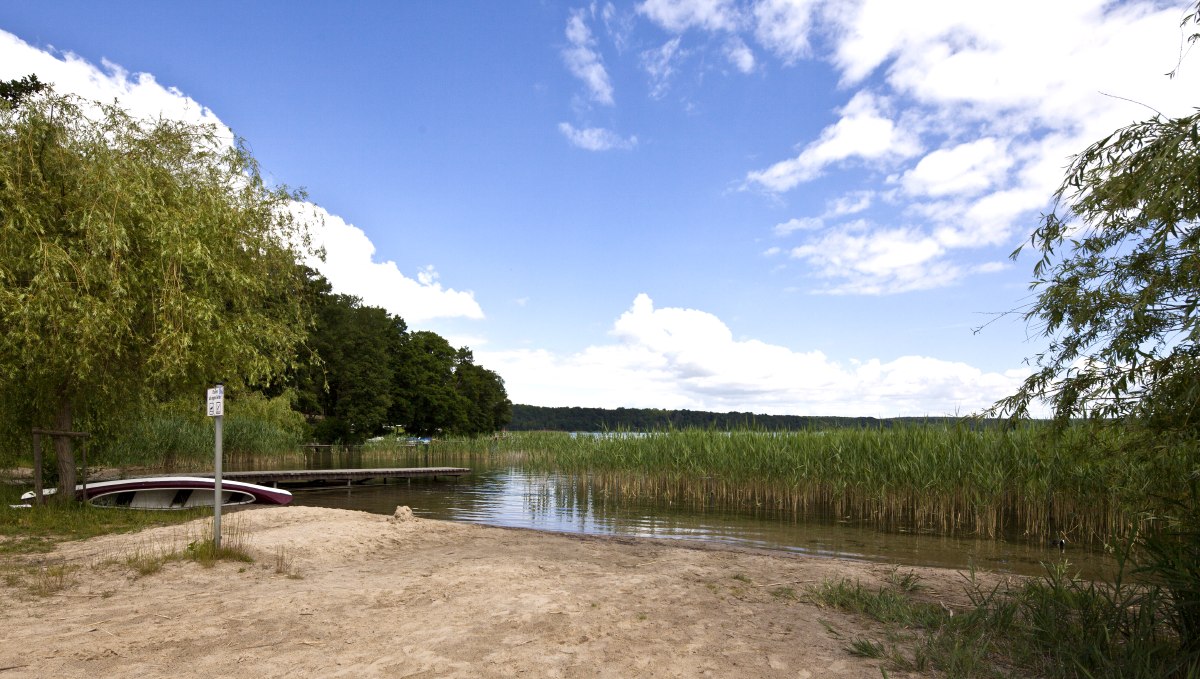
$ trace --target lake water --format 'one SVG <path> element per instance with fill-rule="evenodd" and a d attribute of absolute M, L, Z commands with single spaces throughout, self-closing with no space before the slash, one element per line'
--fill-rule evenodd
<path fill-rule="evenodd" d="M 293 489 L 294 504 L 357 510 L 390 515 L 398 505 L 407 505 L 419 517 L 558 532 L 705 541 L 735 546 L 917 566 L 921 565 L 965 569 L 972 567 L 1030 575 L 1044 574 L 1043 562 L 1066 560 L 1086 576 L 1100 575 L 1112 569 L 1112 559 L 1101 552 L 1070 544 L 1064 554 L 1033 541 L 982 539 L 882 532 L 872 527 L 833 519 L 797 521 L 790 513 L 762 509 L 754 510 L 683 506 L 664 501 L 621 498 L 592 478 L 529 471 L 513 464 L 490 464 L 477 458 L 468 463 L 437 461 L 433 465 L 471 466 L 472 473 L 457 479 L 404 479 L 360 485 Z M 331 465 L 328 458 L 316 467 L 363 466 L 353 460 Z M 409 460 L 390 465 L 371 464 L 367 466 L 423 466 L 421 461 Z"/>

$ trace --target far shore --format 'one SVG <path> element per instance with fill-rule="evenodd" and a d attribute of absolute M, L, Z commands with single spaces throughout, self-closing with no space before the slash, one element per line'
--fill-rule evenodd
<path fill-rule="evenodd" d="M 0 589 L 0 599 L 9 620 L 0 651 L 4 678 L 29 677 L 344 676 L 349 677 L 880 677 L 879 661 L 851 656 L 845 648 L 857 637 L 881 638 L 884 632 L 870 621 L 809 603 L 804 588 L 827 579 L 849 578 L 874 587 L 886 585 L 892 566 L 659 540 L 553 534 L 323 508 L 287 507 L 250 509 L 227 513 L 226 523 L 243 541 L 255 562 L 222 561 L 210 569 L 191 561 L 169 561 L 157 572 L 142 576 L 135 567 L 139 557 L 178 551 L 203 534 L 211 520 L 62 544 L 50 554 L 6 558 L 9 577 Z M 940 569 L 910 568 L 930 587 L 925 594 L 952 609 L 965 606 L 962 574 Z M 40 571 L 61 579 L 55 592 L 38 596 L 28 586 Z"/>

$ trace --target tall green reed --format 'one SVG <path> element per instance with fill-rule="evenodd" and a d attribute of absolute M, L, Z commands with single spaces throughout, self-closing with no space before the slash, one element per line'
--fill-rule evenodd
<path fill-rule="evenodd" d="M 1146 518 L 1142 515 L 1150 489 L 1169 497 L 1181 491 L 1195 453 L 1150 456 L 1130 454 L 1129 442 L 1119 428 L 1076 427 L 1057 435 L 1037 426 L 1013 428 L 931 424 L 872 429 L 839 429 L 786 432 L 689 430 L 588 435 L 547 432 L 516 433 L 490 440 L 455 440 L 436 443 L 435 450 L 473 455 L 518 454 L 533 468 L 621 479 L 621 492 L 705 503 L 774 507 L 801 515 L 832 516 L 870 522 L 885 530 L 907 529 L 945 534 L 972 534 L 992 537 L 1022 535 L 1048 540 L 1107 541 L 1121 537 Z"/>
<path fill-rule="evenodd" d="M 119 466 L 142 465 L 171 469 L 212 462 L 215 429 L 213 419 L 205 415 L 197 398 L 193 400 L 148 404 L 131 414 L 122 427 L 98 437 L 89 446 L 89 463 Z M 308 437 L 308 429 L 302 415 L 291 410 L 289 394 L 269 399 L 255 392 L 245 392 L 227 401 L 223 425 L 223 447 L 227 459 L 274 457 L 293 454 Z"/>

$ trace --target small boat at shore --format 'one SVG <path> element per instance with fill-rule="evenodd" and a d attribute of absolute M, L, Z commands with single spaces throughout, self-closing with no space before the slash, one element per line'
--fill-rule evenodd
<path fill-rule="evenodd" d="M 77 498 L 98 507 L 152 510 L 178 510 L 213 506 L 215 498 L 215 482 L 214 478 L 181 476 L 136 478 L 99 482 L 76 486 Z M 290 491 L 249 483 L 229 480 L 222 482 L 222 506 L 253 504 L 285 505 L 293 501 Z M 21 501 L 28 502 L 34 499 L 33 491 L 22 494 Z M 53 494 L 56 489 L 45 489 L 43 495 Z"/>

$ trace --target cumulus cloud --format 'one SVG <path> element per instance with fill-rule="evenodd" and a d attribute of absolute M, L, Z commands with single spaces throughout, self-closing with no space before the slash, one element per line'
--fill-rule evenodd
<path fill-rule="evenodd" d="M 211 110 L 185 95 L 176 88 L 160 85 L 152 74 L 142 73 L 131 74 L 119 65 L 106 61 L 97 66 L 70 52 L 32 47 L 14 35 L 0 29 L 0 79 L 12 80 L 36 73 L 42 82 L 51 83 L 57 92 L 75 94 L 83 98 L 108 103 L 119 99 L 123 106 L 137 117 L 146 118 L 161 116 L 193 123 L 216 125 L 232 143 L 232 133 Z"/>
<path fill-rule="evenodd" d="M 430 266 L 418 272 L 415 279 L 404 276 L 392 261 L 375 262 L 376 248 L 362 230 L 311 203 L 293 203 L 293 213 L 313 226 L 313 245 L 324 249 L 325 261 L 311 259 L 307 263 L 320 271 L 338 292 L 359 296 L 368 304 L 382 307 L 405 318 L 411 324 L 437 318 L 459 317 L 476 319 L 484 316 L 472 293 L 443 287 L 434 268 Z M 216 114 L 173 87 L 162 86 L 150 73 L 131 74 L 116 64 L 105 62 L 99 67 L 71 53 L 37 48 L 0 29 L 0 79 L 8 80 L 34 73 L 43 81 L 53 83 L 56 91 L 101 101 L 117 101 L 127 110 L 141 117 L 164 117 L 216 125 L 232 143 L 233 135 Z"/>
<path fill-rule="evenodd" d="M 610 130 L 603 128 L 576 128 L 567 122 L 561 122 L 558 127 L 561 133 L 576 147 L 591 151 L 604 151 L 617 149 L 626 150 L 636 147 L 637 143 L 637 136 L 632 136 L 625 138 Z"/>
<path fill-rule="evenodd" d="M 406 277 L 392 260 L 376 261 L 376 247 L 361 229 L 311 203 L 297 203 L 292 207 L 297 217 L 315 225 L 312 234 L 313 245 L 325 251 L 324 261 L 313 258 L 306 263 L 321 272 L 334 286 L 338 292 L 359 297 L 368 305 L 381 307 L 404 318 L 410 324 L 419 324 L 437 318 L 459 318 L 482 319 L 484 315 L 472 292 L 443 288 L 436 270 L 431 264 L 416 271 L 415 278 Z"/>
<path fill-rule="evenodd" d="M 590 101 L 609 106 L 614 104 L 613 88 L 608 73 L 596 48 L 596 42 L 586 21 L 587 15 L 584 10 L 578 9 L 571 12 L 565 32 L 569 45 L 561 53 L 569 71 L 583 82 L 587 89 Z"/>
<path fill-rule="evenodd" d="M 938 149 L 925 156 L 902 176 L 901 183 L 908 192 L 915 195 L 936 197 L 953 194 L 963 196 L 969 196 L 1001 185 L 1013 163 L 1000 142 L 993 137 L 986 137 L 949 148 Z"/>
<path fill-rule="evenodd" d="M 912 416 L 966 414 L 983 408 L 1016 389 L 1023 372 L 987 373 L 966 364 L 919 356 L 904 356 L 887 359 L 871 358 L 842 365 L 819 351 L 800 351 L 755 340 L 736 339 L 728 326 L 715 315 L 696 309 L 656 308 L 649 296 L 641 293 L 613 324 L 610 334 L 613 341 L 565 356 L 542 350 L 476 352 L 479 358 L 505 375 L 514 402 L 549 406 L 636 407 L 683 408 L 719 411 L 737 410 L 773 414 Z"/>
<path fill-rule="evenodd" d="M 711 31 L 732 30 L 739 24 L 739 12 L 735 3 L 730 0 L 647 0 L 638 6 L 637 11 L 668 31 L 681 33 L 690 28 L 698 28 Z"/>
<path fill-rule="evenodd" d="M 826 211 L 823 229 L 795 232 L 804 242 L 792 250 L 832 292 L 886 293 L 951 284 L 965 276 L 995 271 L 993 247 L 1008 250 L 1048 205 L 1071 156 L 1121 126 L 1151 114 L 1141 101 L 1171 117 L 1189 114 L 1200 85 L 1200 69 L 1187 68 L 1173 81 L 1162 75 L 1177 63 L 1180 41 L 1180 9 L 1148 2 L 1106 3 L 1099 0 L 1050 4 L 1015 0 L 1000 14 L 952 0 L 926 0 L 917 4 L 867 0 L 857 3 L 812 3 L 765 0 L 755 10 L 756 17 L 790 11 L 797 19 L 770 24 L 789 39 L 782 43 L 760 30 L 758 41 L 784 62 L 802 57 L 828 61 L 837 71 L 850 102 L 838 112 L 839 118 L 794 154 L 745 174 L 744 185 L 782 196 L 807 182 L 830 175 L 875 196 L 885 196 L 892 214 L 866 226 L 847 226 Z M 886 246 L 898 254 L 880 258 L 875 250 Z M 822 249 L 842 246 L 850 250 L 822 253 Z M 915 260 L 899 253 L 922 253 Z"/>

